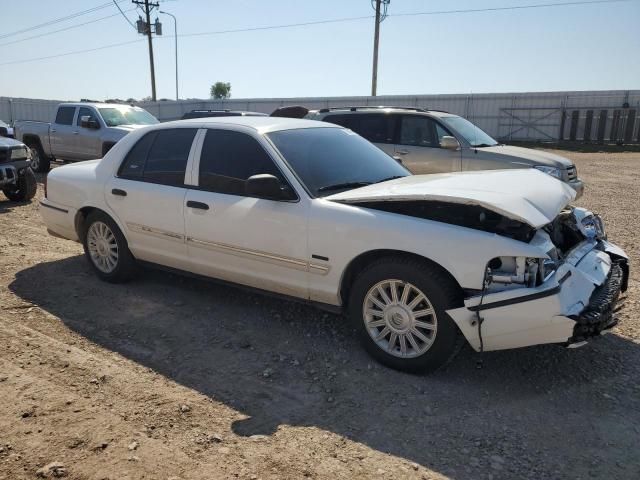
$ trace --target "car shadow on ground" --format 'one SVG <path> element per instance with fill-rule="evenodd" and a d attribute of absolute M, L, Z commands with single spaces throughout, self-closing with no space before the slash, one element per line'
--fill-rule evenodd
<path fill-rule="evenodd" d="M 105 348 L 118 353 L 173 380 L 236 409 L 249 417 L 230 426 L 237 435 L 271 434 L 281 425 L 312 426 L 331 431 L 382 452 L 400 456 L 454 478 L 509 478 L 509 469 L 529 471 L 535 478 L 572 478 L 612 474 L 612 478 L 633 478 L 640 469 L 637 446 L 640 412 L 637 385 L 640 361 L 639 345 L 612 334 L 580 350 L 567 350 L 553 345 L 479 355 L 467 348 L 445 369 L 425 377 L 396 372 L 375 364 L 361 349 L 345 319 L 311 307 L 197 279 L 146 269 L 132 283 L 114 286 L 97 280 L 82 256 L 39 264 L 19 272 L 9 287 L 15 294 L 60 318 L 70 329 Z"/>

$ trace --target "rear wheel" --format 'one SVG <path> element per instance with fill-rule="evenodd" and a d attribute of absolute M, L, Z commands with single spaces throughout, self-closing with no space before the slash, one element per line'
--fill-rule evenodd
<path fill-rule="evenodd" d="M 86 219 L 83 240 L 85 255 L 97 275 L 103 280 L 114 283 L 124 282 L 130 279 L 133 275 L 135 267 L 135 260 L 130 252 L 125 238 L 115 222 L 103 212 L 97 211 L 90 214 Z"/>
<path fill-rule="evenodd" d="M 25 202 L 31 200 L 35 195 L 37 191 L 37 182 L 33 171 L 29 168 L 25 168 L 23 174 L 18 177 L 16 185 L 3 189 L 3 193 L 11 200 L 17 202 Z"/>
<path fill-rule="evenodd" d="M 41 146 L 36 141 L 32 141 L 26 144 L 29 147 L 31 155 L 31 167 L 33 171 L 41 173 L 47 173 L 50 169 L 50 158 L 45 155 L 43 150 Z"/>
<path fill-rule="evenodd" d="M 403 257 L 389 257 L 375 262 L 359 274 L 352 287 L 349 304 L 349 316 L 366 350 L 380 362 L 394 369 L 416 372 L 426 372 L 433 371 L 446 364 L 454 357 L 463 341 L 456 325 L 445 311 L 460 303 L 459 288 L 446 274 L 434 266 Z"/>

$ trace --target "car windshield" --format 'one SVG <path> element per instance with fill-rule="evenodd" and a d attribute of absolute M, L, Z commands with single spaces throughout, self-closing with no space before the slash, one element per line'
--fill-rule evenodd
<path fill-rule="evenodd" d="M 306 128 L 273 132 L 266 134 L 313 197 L 320 197 L 367 185 L 410 175 L 404 167 L 377 147 L 350 130 L 341 128 Z"/>
<path fill-rule="evenodd" d="M 465 140 L 473 147 L 484 147 L 498 145 L 498 142 L 474 124 L 464 118 L 456 116 L 448 116 L 439 118 L 447 125 L 451 127 L 464 137 Z"/>
<path fill-rule="evenodd" d="M 160 123 L 157 119 L 149 113 L 143 109 L 138 107 L 111 107 L 107 108 L 99 108 L 99 111 L 107 126 L 112 127 L 123 125 L 150 125 Z"/>

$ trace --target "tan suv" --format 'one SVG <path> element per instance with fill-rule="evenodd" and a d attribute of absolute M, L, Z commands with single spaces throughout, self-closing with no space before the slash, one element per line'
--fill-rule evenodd
<path fill-rule="evenodd" d="M 400 107 L 367 107 L 328 108 L 309 111 L 304 118 L 334 123 L 351 129 L 400 161 L 414 174 L 425 174 L 472 170 L 486 170 L 516 168 L 536 168 L 567 183 L 576 190 L 578 198 L 583 194 L 584 184 L 578 177 L 576 168 L 570 160 L 554 154 L 537 150 L 500 144 L 485 132 L 465 118 L 442 111 Z"/>

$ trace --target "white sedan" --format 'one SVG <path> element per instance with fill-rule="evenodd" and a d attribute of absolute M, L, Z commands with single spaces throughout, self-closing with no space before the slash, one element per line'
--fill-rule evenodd
<path fill-rule="evenodd" d="M 484 351 L 551 343 L 574 347 L 611 329 L 616 323 L 615 306 L 628 281 L 628 258 L 620 248 L 608 242 L 601 219 L 587 210 L 568 206 L 576 193 L 564 183 L 536 170 L 506 170 L 413 176 L 398 162 L 350 130 L 327 123 L 282 118 L 240 117 L 186 120 L 151 126 L 133 132 L 116 144 L 103 159 L 64 166 L 51 171 L 41 212 L 51 234 L 83 243 L 86 257 L 98 276 L 113 283 L 129 279 L 137 262 L 147 262 L 293 297 L 348 314 L 366 349 L 379 361 L 394 368 L 428 372 L 448 362 L 464 338 L 475 350 Z"/>

